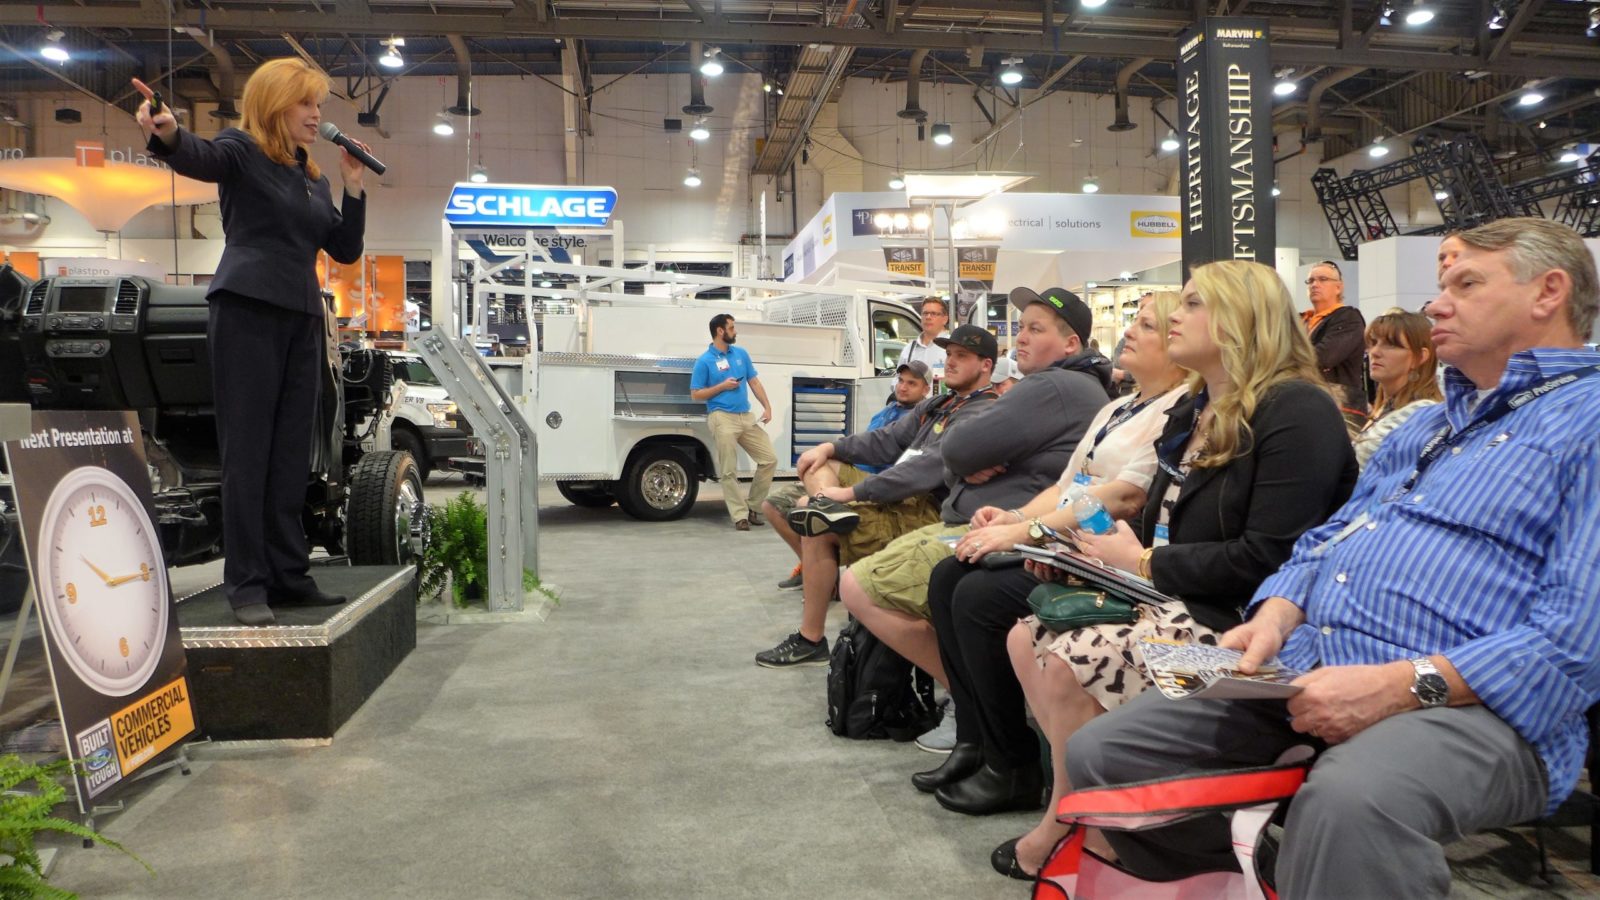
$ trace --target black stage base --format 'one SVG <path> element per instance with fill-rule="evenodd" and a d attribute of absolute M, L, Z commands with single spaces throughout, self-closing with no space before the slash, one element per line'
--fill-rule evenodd
<path fill-rule="evenodd" d="M 255 628 L 238 624 L 220 585 L 181 599 L 176 607 L 201 732 L 218 741 L 331 738 L 416 645 L 416 590 L 413 567 L 315 567 L 312 573 L 321 589 L 351 597 L 345 605 L 330 607 L 274 607 L 277 625 Z"/>

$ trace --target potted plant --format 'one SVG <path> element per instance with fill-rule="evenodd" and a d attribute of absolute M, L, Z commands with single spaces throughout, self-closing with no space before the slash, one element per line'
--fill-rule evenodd
<path fill-rule="evenodd" d="M 422 559 L 419 600 L 436 598 L 449 583 L 454 606 L 467 609 L 474 601 L 481 600 L 488 587 L 489 540 L 487 507 L 478 501 L 474 492 L 464 491 L 435 511 L 429 518 L 429 542 Z M 523 591 L 536 591 L 550 598 L 554 604 L 560 599 L 541 583 L 535 572 L 524 568 L 522 582 Z"/>
<path fill-rule="evenodd" d="M 66 790 L 58 779 L 71 774 L 77 763 L 68 759 L 44 764 L 28 764 L 15 754 L 0 757 L 0 831 L 0 852 L 6 859 L 0 866 L 0 900 L 15 898 L 46 898 L 50 900 L 70 900 L 78 895 L 48 885 L 41 856 L 34 843 L 40 833 L 60 832 L 100 843 L 127 854 L 153 875 L 149 865 L 117 843 L 78 823 L 52 815 L 53 808 L 66 799 Z"/>

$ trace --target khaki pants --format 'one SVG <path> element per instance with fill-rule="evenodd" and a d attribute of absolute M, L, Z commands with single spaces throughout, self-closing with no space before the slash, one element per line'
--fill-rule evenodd
<path fill-rule="evenodd" d="M 776 467 L 776 454 L 770 439 L 753 411 L 740 414 L 712 410 L 707 415 L 715 446 L 716 474 L 731 520 L 735 522 L 749 518 L 753 510 L 758 510 L 768 494 Z M 737 478 L 737 451 L 741 447 L 757 466 L 747 499 L 740 494 Z"/>

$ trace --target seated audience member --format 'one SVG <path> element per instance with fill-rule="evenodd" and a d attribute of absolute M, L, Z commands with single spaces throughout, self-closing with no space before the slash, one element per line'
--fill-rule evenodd
<path fill-rule="evenodd" d="M 1371 376 L 1378 389 L 1370 417 L 1353 441 L 1358 464 L 1364 467 L 1385 437 L 1424 407 L 1436 404 L 1444 400 L 1437 379 L 1437 364 L 1430 335 L 1432 324 L 1426 316 L 1418 313 L 1395 311 L 1376 318 L 1367 330 L 1368 357 Z"/>
<path fill-rule="evenodd" d="M 1009 798 L 980 790 L 982 784 L 1018 769 L 1027 770 L 1017 791 L 1033 809 L 1041 790 L 1037 740 L 1025 720 L 1023 698 L 1006 651 L 1006 634 L 1028 611 L 1026 596 L 1040 581 L 1019 565 L 1000 569 L 981 568 L 981 559 L 1039 539 L 1043 527 L 1064 531 L 1078 523 L 1069 506 L 1069 489 L 1085 490 L 1098 498 L 1115 518 L 1130 518 L 1143 509 L 1146 491 L 1157 468 L 1154 443 L 1164 426 L 1168 409 L 1185 396 L 1185 370 L 1171 362 L 1166 349 L 1167 318 L 1177 306 L 1177 293 L 1149 295 L 1127 332 L 1122 363 L 1138 382 L 1140 393 L 1108 402 L 1092 420 L 1059 479 L 1021 507 L 1009 511 L 991 505 L 976 511 L 971 529 L 956 544 L 953 557 L 937 564 L 929 580 L 928 601 L 955 712 L 953 748 L 942 767 L 913 775 L 912 783 L 947 807 L 969 813 L 998 811 Z"/>
<path fill-rule="evenodd" d="M 1276 886 L 1283 898 L 1332 897 L 1444 898 L 1451 890 L 1443 844 L 1475 831 L 1527 821 L 1554 809 L 1573 789 L 1588 744 L 1585 711 L 1600 699 L 1600 454 L 1600 354 L 1581 346 L 1593 328 L 1600 296 L 1593 256 L 1574 230 L 1546 220 L 1517 217 L 1464 231 L 1461 250 L 1429 308 L 1437 354 L 1447 367 L 1446 402 L 1420 411 L 1373 456 L 1347 505 L 1297 543 L 1291 560 L 1257 589 L 1245 623 L 1222 636 L 1220 644 L 1245 652 L 1239 668 L 1248 673 L 1277 655 L 1289 667 L 1309 670 L 1288 702 L 1167 699 L 1152 691 L 1074 734 L 1066 756 L 1071 784 L 1082 787 L 1139 782 L 1192 770 L 1268 765 L 1288 746 L 1309 743 L 1322 751 L 1288 812 L 1276 863 Z M 1218 817 L 1138 832 L 1106 832 L 1122 864 L 1147 877 L 1164 878 L 1233 865 L 1227 825 Z"/>
<path fill-rule="evenodd" d="M 921 360 L 899 365 L 891 397 L 885 406 L 871 418 L 867 430 L 872 431 L 888 426 L 899 419 L 927 397 L 932 387 L 932 377 L 928 365 Z M 804 481 L 795 481 L 773 491 L 762 505 L 764 519 L 770 523 L 779 537 L 787 543 L 799 559 L 801 553 L 800 536 L 787 525 L 785 518 L 801 498 L 807 496 Z M 780 589 L 790 590 L 800 588 L 802 583 L 802 567 L 798 562 L 789 576 L 777 584 Z M 859 464 L 855 468 L 867 474 L 875 474 L 888 467 Z"/>
<path fill-rule="evenodd" d="M 952 392 L 929 398 L 888 428 L 852 435 L 808 449 L 797 461 L 797 470 L 811 498 L 788 513 L 787 524 L 799 536 L 803 603 L 801 629 L 770 649 L 756 654 L 756 663 L 767 668 L 828 664 L 828 647 L 824 632 L 827 606 L 833 596 L 841 562 L 848 564 L 881 550 L 892 538 L 940 520 L 940 503 L 947 491 L 939 446 L 961 424 L 997 398 L 988 385 L 997 348 L 994 336 L 980 327 L 960 325 L 951 336 L 937 338 L 946 354 L 944 380 Z M 849 462 L 889 466 L 881 474 L 866 475 Z"/>
<path fill-rule="evenodd" d="M 840 584 L 840 596 L 854 617 L 890 647 L 948 687 L 927 607 L 928 578 L 934 566 L 951 554 L 954 541 L 967 531 L 972 517 L 984 505 L 1008 509 L 1022 505 L 1058 477 L 1093 417 L 1109 397 L 1109 362 L 1082 349 L 1092 324 L 1092 314 L 1084 303 L 1068 291 L 1053 287 L 1042 296 L 1024 288 L 1012 292 L 1012 302 L 1025 307 L 1021 314 L 1015 359 L 1026 376 L 1015 388 L 948 435 L 940 448 L 949 494 L 941 510 L 941 521 L 893 540 L 884 549 L 849 566 Z"/>
<path fill-rule="evenodd" d="M 1337 263 L 1327 259 L 1311 267 L 1306 282 L 1312 307 L 1300 314 L 1315 351 L 1323 377 L 1331 386 L 1352 433 L 1364 423 L 1368 407 L 1364 369 L 1363 338 L 1366 323 L 1359 309 L 1344 304 L 1344 283 Z"/>
<path fill-rule="evenodd" d="M 991 382 L 997 393 L 1003 395 L 1008 391 L 1023 377 L 1023 373 L 1015 361 L 1004 355 L 1000 355 L 996 360 L 994 374 Z"/>

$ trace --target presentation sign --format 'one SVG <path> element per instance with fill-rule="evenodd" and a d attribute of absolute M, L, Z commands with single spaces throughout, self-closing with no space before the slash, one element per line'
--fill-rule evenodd
<path fill-rule="evenodd" d="M 196 719 L 166 566 L 153 518 L 149 476 L 138 421 L 133 412 L 33 412 L 31 435 L 5 445 L 40 616 L 48 663 L 70 755 L 86 761 L 77 777 L 80 809 L 114 794 L 130 775 L 164 755 L 196 731 Z"/>
<path fill-rule="evenodd" d="M 617 193 L 612 187 L 573 187 L 530 185 L 482 184 L 468 182 L 455 184 L 451 192 L 445 210 L 446 221 L 455 228 L 470 227 L 531 227 L 564 228 L 579 227 L 602 228 L 608 225 L 617 203 Z"/>
<path fill-rule="evenodd" d="M 1275 206 L 1271 193 L 1274 175 L 1271 88 L 1272 80 L 1267 19 L 1244 17 L 1209 17 L 1179 36 L 1178 78 L 1183 261 L 1185 270 L 1207 262 L 1230 259 L 1251 260 L 1275 266 Z"/>

